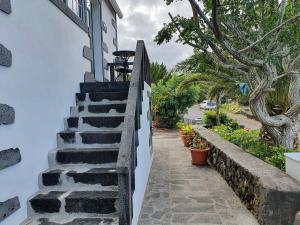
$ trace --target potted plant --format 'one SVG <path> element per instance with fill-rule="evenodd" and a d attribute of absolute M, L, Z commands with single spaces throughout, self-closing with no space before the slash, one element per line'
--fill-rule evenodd
<path fill-rule="evenodd" d="M 192 160 L 192 164 L 198 166 L 202 166 L 207 165 L 207 161 L 209 150 L 210 150 L 208 145 L 204 142 L 203 141 L 198 139 L 196 142 L 190 149 Z"/>
<path fill-rule="evenodd" d="M 181 133 L 180 135 L 183 141 L 185 147 L 187 147 L 191 146 L 191 142 L 194 137 L 194 135 L 193 130 L 191 125 L 184 125 L 184 127 L 183 125 L 181 129 Z"/>

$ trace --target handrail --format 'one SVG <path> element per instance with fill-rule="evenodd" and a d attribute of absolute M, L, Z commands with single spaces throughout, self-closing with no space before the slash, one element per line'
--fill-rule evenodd
<path fill-rule="evenodd" d="M 145 46 L 144 41 L 138 41 L 137 44 L 135 57 L 133 65 L 133 70 L 131 78 L 125 115 L 124 120 L 124 127 L 122 133 L 120 144 L 118 160 L 117 161 L 117 165 L 119 188 L 119 203 L 120 225 L 130 225 L 132 216 L 132 194 L 134 187 L 134 172 L 136 165 L 136 150 L 138 141 L 137 138 L 137 132 L 140 122 L 139 116 L 140 118 L 142 99 L 142 92 L 144 88 L 144 82 L 150 84 L 150 65 L 148 55 Z"/>

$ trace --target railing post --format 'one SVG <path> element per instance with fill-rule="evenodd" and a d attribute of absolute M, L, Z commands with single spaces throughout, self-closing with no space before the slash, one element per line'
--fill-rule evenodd
<path fill-rule="evenodd" d="M 131 181 L 131 171 L 127 170 L 125 171 L 119 172 L 118 176 L 119 196 L 119 225 L 131 225 L 132 211 L 132 200 Z"/>
<path fill-rule="evenodd" d="M 115 82 L 115 76 L 114 65 L 112 64 L 110 64 L 109 68 L 110 66 L 110 80 L 111 82 Z"/>

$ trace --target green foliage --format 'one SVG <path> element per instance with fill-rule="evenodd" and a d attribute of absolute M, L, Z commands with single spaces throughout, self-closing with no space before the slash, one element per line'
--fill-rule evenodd
<path fill-rule="evenodd" d="M 277 81 L 275 85 L 274 84 L 275 91 L 271 92 L 267 95 L 266 101 L 266 105 L 269 112 L 270 113 L 272 114 L 272 109 L 275 107 L 280 106 L 282 109 L 284 113 L 289 109 L 288 95 L 289 89 L 289 80 L 288 78 L 284 78 Z"/>
<path fill-rule="evenodd" d="M 222 105 L 222 109 L 226 111 L 231 112 L 237 114 L 241 113 L 242 109 L 239 103 L 234 101 L 235 102 L 226 103 Z"/>
<path fill-rule="evenodd" d="M 193 130 L 192 125 L 182 125 L 180 131 L 181 129 L 182 134 L 187 135 L 189 135 L 193 133 Z"/>
<path fill-rule="evenodd" d="M 200 103 L 207 99 L 209 89 L 207 85 L 203 84 L 200 84 L 198 85 L 200 90 L 199 91 L 198 103 Z"/>
<path fill-rule="evenodd" d="M 201 73 L 207 70 L 208 69 L 212 69 L 216 66 L 210 56 L 206 53 L 195 50 L 193 55 L 188 58 L 185 60 L 177 64 L 175 68 L 176 71 L 190 73 Z"/>
<path fill-rule="evenodd" d="M 180 122 L 179 120 L 176 124 L 176 128 L 180 129 L 181 130 L 185 125 L 185 123 L 184 122 L 180 120 Z"/>
<path fill-rule="evenodd" d="M 260 130 L 252 130 L 252 131 L 245 129 L 240 128 L 236 129 L 225 125 L 216 126 L 211 129 L 217 133 L 223 138 L 236 145 L 242 148 L 249 153 L 256 157 L 261 159 L 270 164 L 282 170 L 285 170 L 285 155 L 284 157 L 285 149 L 282 147 L 278 147 L 268 146 L 260 137 Z"/>
<path fill-rule="evenodd" d="M 166 79 L 169 77 L 169 74 L 166 67 L 163 63 L 161 64 L 160 64 L 156 62 L 152 62 L 150 68 L 151 77 L 152 79 L 152 83 L 156 83 L 161 80 Z"/>
<path fill-rule="evenodd" d="M 290 62 L 300 54 L 300 46 L 299 42 L 300 38 L 299 20 L 295 20 L 286 24 L 279 30 L 270 35 L 266 35 L 281 23 L 293 18 L 300 13 L 300 1 L 287 1 L 284 8 L 280 3 L 281 1 L 274 0 L 270 1 L 238 0 L 219 0 L 218 3 L 216 21 L 212 18 L 213 1 L 186 1 L 186 4 L 194 3 L 199 5 L 205 16 L 197 15 L 197 17 L 186 18 L 179 15 L 175 17 L 159 31 L 155 39 L 156 43 L 160 44 L 171 41 L 173 37 L 176 37 L 179 43 L 193 46 L 196 50 L 194 55 L 177 66 L 177 70 L 201 73 L 209 69 L 219 69 L 217 64 L 215 66 L 213 58 L 221 54 L 209 54 L 212 52 L 222 52 L 225 59 L 231 63 L 237 65 L 243 65 L 244 63 L 232 50 L 228 50 L 227 46 L 231 46 L 237 52 L 248 47 L 252 43 L 257 43 L 256 47 L 241 55 L 252 61 L 259 61 L 264 64 L 275 66 L 278 74 L 286 72 L 287 49 Z M 278 85 L 275 92 L 268 94 L 267 104 L 270 109 L 276 105 L 280 105 L 285 112 L 288 105 L 286 99 L 287 94 L 285 85 L 278 81 Z M 217 36 L 216 25 L 222 33 L 222 37 L 228 42 L 227 45 L 220 44 L 220 35 Z M 251 87 L 254 82 L 252 78 L 245 80 L 245 76 L 239 78 L 239 82 L 247 82 Z M 241 103 L 247 103 L 248 99 L 241 96 Z M 172 4 L 176 0 L 165 0 L 167 5 Z M 232 74 L 235 78 L 238 74 Z M 286 79 L 287 84 L 291 83 Z M 280 87 L 283 87 L 283 91 Z"/>
<path fill-rule="evenodd" d="M 192 86 L 179 93 L 176 91 L 179 85 L 185 78 L 180 76 L 173 75 L 170 79 L 164 82 L 162 80 L 157 83 L 152 85 L 152 90 L 153 96 L 152 103 L 152 107 L 154 114 L 154 118 L 159 124 L 161 120 L 167 119 L 166 120 L 170 121 L 169 128 L 175 127 L 175 126 L 179 119 L 179 116 L 187 111 L 187 109 L 193 105 L 198 101 L 199 95 L 199 87 Z"/>
<path fill-rule="evenodd" d="M 199 51 L 195 51 L 193 55 L 176 66 L 176 70 L 185 73 L 187 77 L 181 85 L 180 84 L 179 90 L 183 89 L 190 85 L 198 84 L 199 85 L 206 86 L 205 90 L 206 98 L 215 99 L 219 96 L 226 96 L 227 98 L 236 99 L 241 97 L 241 95 L 238 84 L 241 82 L 245 82 L 244 78 L 239 76 L 234 76 L 233 73 L 227 73 L 217 66 L 210 58 L 208 53 L 202 53 Z"/>
<path fill-rule="evenodd" d="M 208 111 L 204 113 L 204 122 L 207 127 L 212 127 L 217 126 L 217 115 L 216 111 Z M 224 125 L 232 126 L 234 128 L 239 127 L 239 126 L 236 121 L 235 121 L 229 117 L 224 113 L 220 113 L 220 123 Z"/>

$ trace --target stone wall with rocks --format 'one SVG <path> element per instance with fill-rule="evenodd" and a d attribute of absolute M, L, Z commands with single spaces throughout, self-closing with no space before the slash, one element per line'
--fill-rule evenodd
<path fill-rule="evenodd" d="M 295 216 L 300 209 L 300 183 L 293 179 L 283 172 L 276 168 L 249 154 L 237 146 L 225 140 L 215 133 L 200 126 L 195 126 L 194 130 L 208 143 L 211 148 L 209 155 L 209 164 L 215 168 L 219 172 L 241 200 L 254 215 L 258 220 L 261 225 L 294 225 Z"/>

